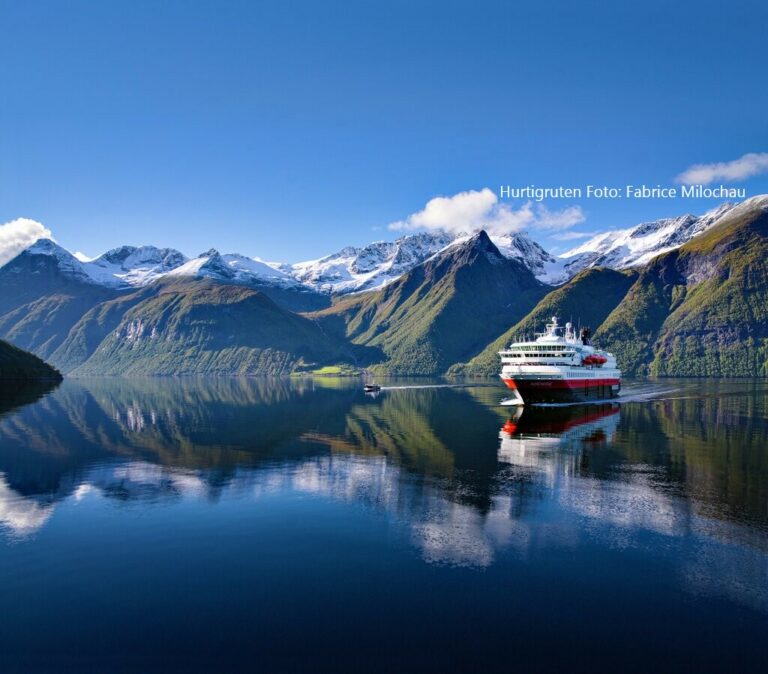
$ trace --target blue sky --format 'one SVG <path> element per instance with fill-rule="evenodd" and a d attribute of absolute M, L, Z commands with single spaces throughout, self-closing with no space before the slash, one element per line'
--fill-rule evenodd
<path fill-rule="evenodd" d="M 65 247 L 94 254 L 123 243 L 175 246 L 191 256 L 211 247 L 292 262 L 398 234 L 386 226 L 421 210 L 432 197 L 503 185 L 668 184 L 691 164 L 732 161 L 746 154 L 768 152 L 765 28 L 768 11 L 761 2 L 433 2 L 267 2 L 209 1 L 0 2 L 0 87 L 0 223 L 24 216 L 44 223 Z M 579 205 L 586 219 L 573 230 L 593 231 L 716 206 L 715 200 L 580 201 L 548 203 L 550 210 Z M 768 192 L 768 173 L 740 182 L 750 194 Z M 551 231 L 532 228 L 534 238 L 555 246 Z"/>

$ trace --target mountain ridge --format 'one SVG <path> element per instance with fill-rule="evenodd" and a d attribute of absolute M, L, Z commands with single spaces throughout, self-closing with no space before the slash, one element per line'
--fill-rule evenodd
<path fill-rule="evenodd" d="M 737 205 L 729 202 L 720 205 L 700 216 L 687 214 L 674 218 L 667 218 L 641 223 L 632 227 L 604 232 L 593 237 L 584 243 L 564 253 L 560 257 L 564 262 L 564 268 L 571 277 L 583 269 L 599 266 L 604 266 L 616 269 L 623 269 L 645 265 L 656 256 L 677 248 L 716 225 L 718 221 Z"/>
<path fill-rule="evenodd" d="M 768 196 L 760 196 L 746 201 L 734 208 L 702 237 L 695 238 L 679 248 L 657 257 L 644 269 L 622 305 L 618 306 L 595 333 L 595 340 L 621 355 L 624 367 L 630 374 L 664 376 L 768 376 Z"/>
<path fill-rule="evenodd" d="M 42 239 L 26 249 L 36 254 L 48 254 L 57 259 L 62 270 L 79 280 L 119 290 L 146 286 L 166 276 L 212 277 L 234 283 L 296 289 L 328 295 L 348 294 L 380 289 L 447 248 L 460 244 L 474 234 L 448 234 L 440 231 L 410 234 L 391 241 L 377 241 L 362 247 L 348 246 L 335 253 L 313 260 L 291 264 L 267 262 L 237 253 L 220 254 L 215 248 L 190 259 L 176 249 L 151 246 L 122 246 L 112 249 L 93 259 L 78 258 L 50 240 Z M 557 256 L 549 253 L 525 232 L 491 233 L 490 238 L 505 257 L 522 261 L 540 281 L 553 285 L 560 285 L 584 269 L 601 265 L 619 269 L 642 266 L 657 255 L 676 248 L 706 231 L 736 205 L 726 202 L 700 216 L 686 215 L 641 223 L 628 228 L 608 230 Z"/>
<path fill-rule="evenodd" d="M 452 238 L 447 245 L 432 253 L 425 238 L 400 240 L 420 243 L 415 250 L 386 248 L 379 251 L 387 260 L 411 263 L 421 255 L 425 259 L 381 287 L 354 293 L 330 294 L 314 291 L 271 263 L 210 250 L 137 287 L 97 283 L 86 264 L 49 239 L 38 241 L 0 269 L 0 337 L 51 362 L 67 374 L 284 374 L 317 370 L 350 372 L 365 369 L 397 375 L 493 374 L 497 366 L 496 350 L 517 335 L 536 331 L 553 313 L 592 326 L 597 344 L 615 353 L 626 375 L 687 376 L 768 375 L 768 195 L 713 210 L 705 220 L 681 217 L 683 243 L 652 257 L 649 262 L 620 270 L 591 265 L 556 287 L 541 281 L 542 271 L 555 271 L 558 263 L 524 237 L 501 239 L 484 232 Z M 180 262 L 178 250 L 123 246 L 97 258 L 106 274 Z M 633 229 L 668 248 L 670 220 Z M 382 258 L 372 254 L 355 267 L 361 273 L 377 272 Z M 436 246 L 445 240 L 430 239 Z"/>
<path fill-rule="evenodd" d="M 104 329 L 89 345 L 74 339 L 57 353 L 57 359 L 67 364 L 75 375 L 104 375 L 287 374 L 300 367 L 356 360 L 354 350 L 328 337 L 315 321 L 282 308 L 262 292 L 249 287 L 219 283 L 212 279 L 182 280 L 163 280 L 151 287 L 138 290 L 135 296 L 115 300 L 123 305 L 106 307 Z M 71 354 L 73 348 L 86 350 Z"/>

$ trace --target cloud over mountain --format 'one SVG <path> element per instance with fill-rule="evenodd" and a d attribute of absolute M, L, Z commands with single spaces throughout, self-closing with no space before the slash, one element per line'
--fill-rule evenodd
<path fill-rule="evenodd" d="M 760 174 L 768 172 L 768 153 L 748 153 L 733 161 L 705 164 L 695 164 L 676 177 L 676 182 L 683 184 L 709 184 L 716 181 L 742 181 Z"/>
<path fill-rule="evenodd" d="M 45 238 L 53 238 L 50 230 L 37 221 L 25 218 L 19 218 L 0 225 L 0 266 L 12 259 L 37 240 Z"/>
<path fill-rule="evenodd" d="M 573 206 L 557 211 L 551 211 L 543 205 L 527 202 L 518 208 L 514 208 L 510 204 L 499 202 L 498 196 L 488 188 L 480 190 L 470 190 L 446 197 L 436 197 L 430 200 L 423 209 L 389 225 L 390 230 L 413 230 L 420 229 L 444 231 L 453 234 L 468 233 L 483 229 L 492 234 L 510 233 L 524 229 L 537 229 L 555 231 L 565 230 L 585 221 L 585 215 L 579 206 Z"/>

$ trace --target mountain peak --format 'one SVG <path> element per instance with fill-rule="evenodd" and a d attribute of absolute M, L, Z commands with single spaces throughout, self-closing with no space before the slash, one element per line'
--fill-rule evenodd
<path fill-rule="evenodd" d="M 186 262 L 168 272 L 167 276 L 175 277 L 182 276 L 204 278 L 211 278 L 249 285 L 256 284 L 265 284 L 286 287 L 298 285 L 295 279 L 285 272 L 262 262 L 239 254 L 220 254 L 215 248 L 192 260 Z"/>
<path fill-rule="evenodd" d="M 134 246 L 124 245 L 119 247 L 111 249 L 96 258 L 96 260 L 102 260 L 114 263 L 121 263 L 137 250 Z"/>
<path fill-rule="evenodd" d="M 485 230 L 481 230 L 471 236 L 469 240 L 473 242 L 473 245 L 478 245 L 486 247 L 489 245 L 495 249 L 491 240 L 489 236 Z"/>
<path fill-rule="evenodd" d="M 31 254 L 58 255 L 70 256 L 71 254 L 53 240 L 46 238 L 39 239 L 34 243 L 26 248 L 23 252 L 27 252 Z"/>
<path fill-rule="evenodd" d="M 187 259 L 184 255 L 175 249 L 165 248 L 161 249 L 153 246 L 144 246 L 138 247 L 125 245 L 110 250 L 93 260 L 84 262 L 84 267 L 87 273 L 99 283 L 103 285 L 118 287 L 124 286 L 133 287 L 147 285 L 173 269 L 185 263 Z"/>
<path fill-rule="evenodd" d="M 447 256 L 453 256 L 467 254 L 482 253 L 491 263 L 496 263 L 505 259 L 505 257 L 494 243 L 485 230 L 481 230 L 471 235 L 460 237 L 450 246 L 446 248 L 443 254 Z"/>
<path fill-rule="evenodd" d="M 465 235 L 459 238 L 434 257 L 440 265 L 446 261 L 452 265 L 459 265 L 472 264 L 479 259 L 484 259 L 495 265 L 501 264 L 507 259 L 500 251 L 485 231 L 481 230 L 469 236 Z"/>
<path fill-rule="evenodd" d="M 75 256 L 51 239 L 40 239 L 33 244 L 22 251 L 21 255 L 46 256 L 53 258 L 61 269 L 75 271 L 79 274 L 84 273 L 82 264 Z"/>
<path fill-rule="evenodd" d="M 58 273 L 81 282 L 94 283 L 94 281 L 87 272 L 83 264 L 75 256 L 51 239 L 40 239 L 24 250 L 17 256 L 3 267 L 16 272 L 26 270 L 32 265 L 37 270 L 54 270 Z"/>
<path fill-rule="evenodd" d="M 465 243 L 466 247 L 484 253 L 491 262 L 495 262 L 504 259 L 504 255 L 499 250 L 485 230 L 482 230 L 470 236 Z"/>
<path fill-rule="evenodd" d="M 313 260 L 294 264 L 287 271 L 299 282 L 318 291 L 326 293 L 349 293 L 382 288 L 412 269 L 452 243 L 455 238 L 442 232 L 407 234 L 393 241 L 381 241 L 372 243 L 362 248 L 346 247 L 336 253 Z"/>

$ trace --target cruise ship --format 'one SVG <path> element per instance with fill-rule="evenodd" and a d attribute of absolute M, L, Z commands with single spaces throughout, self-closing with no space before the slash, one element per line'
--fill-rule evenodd
<path fill-rule="evenodd" d="M 609 399 L 618 396 L 621 386 L 621 373 L 612 354 L 592 346 L 588 327 L 581 329 L 578 335 L 570 322 L 561 327 L 554 316 L 543 333 L 537 335 L 535 340 L 516 342 L 499 352 L 502 366 L 501 378 L 514 395 L 511 404 L 540 403 L 567 403 Z"/>

